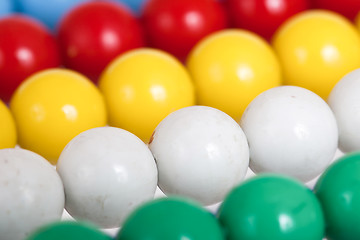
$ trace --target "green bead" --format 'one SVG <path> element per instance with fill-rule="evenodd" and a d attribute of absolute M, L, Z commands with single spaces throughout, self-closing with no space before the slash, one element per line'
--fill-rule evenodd
<path fill-rule="evenodd" d="M 218 212 L 220 222 L 225 230 L 229 240 L 293 240 L 321 240 L 324 235 L 324 219 L 320 204 L 311 190 L 296 180 L 283 176 L 271 174 L 263 174 L 250 179 L 244 182 L 239 186 L 233 189 L 225 199 Z"/>
<path fill-rule="evenodd" d="M 333 240 L 341 240 L 360 239 L 360 153 L 353 153 L 344 156 L 333 163 L 321 176 L 315 185 L 314 192 L 318 198 L 322 206 L 324 212 L 326 227 L 326 234 L 328 239 Z"/>
<path fill-rule="evenodd" d="M 193 240 L 219 240 L 224 239 L 222 231 L 214 215 L 195 203 L 179 198 L 170 197 L 153 200 L 137 208 L 127 219 L 124 223 L 116 239 L 121 240 Z"/>
<path fill-rule="evenodd" d="M 59 222 L 44 226 L 39 229 L 34 233 L 25 240 L 86 240 L 111 240 L 112 238 L 94 227 L 90 225 L 73 221 L 62 221 L 64 222 Z"/>

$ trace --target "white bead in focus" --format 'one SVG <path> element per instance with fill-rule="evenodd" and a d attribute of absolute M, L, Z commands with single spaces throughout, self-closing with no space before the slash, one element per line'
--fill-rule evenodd
<path fill-rule="evenodd" d="M 328 165 L 333 158 L 337 148 L 338 136 L 338 132 L 335 118 L 330 108 L 323 99 L 314 93 L 304 88 L 292 86 L 283 86 L 270 89 L 257 96 L 248 106 L 243 115 L 240 124 L 246 135 L 248 140 L 250 151 L 250 168 L 256 173 L 265 172 L 269 172 L 285 174 L 296 178 L 304 182 L 311 180 L 321 173 Z"/>
<path fill-rule="evenodd" d="M 44 225 L 61 219 L 64 207 L 64 190 L 61 180 L 54 167 L 45 159 L 36 153 L 26 150 L 18 148 L 0 149 L 0 239 L 13 240 L 23 240 L 36 229 Z"/>
<path fill-rule="evenodd" d="M 329 95 L 328 102 L 330 106 L 333 111 L 337 121 L 339 130 L 339 149 L 345 152 L 349 152 L 356 151 L 360 150 L 360 68 L 349 73 L 340 80 L 333 89 Z"/>
<path fill-rule="evenodd" d="M 104 228 L 110 228 L 119 227 L 130 212 L 140 204 L 154 197 L 157 184 L 157 170 L 155 162 L 151 153 L 146 144 L 133 134 L 120 128 L 108 127 L 101 127 L 88 130 L 80 134 L 70 141 L 61 154 L 57 165 L 57 169 L 63 181 L 65 190 L 66 199 L 65 206 L 70 215 L 76 219 L 90 221 Z"/>
<path fill-rule="evenodd" d="M 248 167 L 249 157 L 249 153 L 248 146 L 245 135 L 239 125 L 229 116 L 223 112 L 214 108 L 202 106 L 193 106 L 180 109 L 172 113 L 162 120 L 155 130 L 150 144 L 150 148 L 156 160 L 159 173 L 159 186 L 166 195 L 180 195 L 192 198 L 205 205 L 213 204 L 223 200 L 224 196 L 236 185 L 244 178 Z"/>

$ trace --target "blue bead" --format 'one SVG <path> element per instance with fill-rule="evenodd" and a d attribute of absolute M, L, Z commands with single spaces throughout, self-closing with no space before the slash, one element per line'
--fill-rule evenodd
<path fill-rule="evenodd" d="M 149 1 L 147 0 L 116 0 L 121 3 L 122 3 L 132 10 L 135 15 L 140 15 L 142 10 L 142 8 L 146 1 Z"/>
<path fill-rule="evenodd" d="M 31 16 L 39 20 L 51 29 L 54 30 L 56 29 L 57 25 L 63 16 L 74 7 L 79 4 L 90 1 L 91 0 L 18 0 L 19 10 L 23 13 Z"/>
<path fill-rule="evenodd" d="M 15 10 L 14 2 L 11 0 L 0 0 L 0 18 L 4 16 L 8 15 L 14 12 Z"/>

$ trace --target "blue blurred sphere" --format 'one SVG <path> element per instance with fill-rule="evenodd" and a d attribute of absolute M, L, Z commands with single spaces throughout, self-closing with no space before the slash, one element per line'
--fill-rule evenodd
<path fill-rule="evenodd" d="M 14 12 L 15 10 L 15 6 L 13 0 L 0 0 L 0 18 L 4 16 L 8 15 Z"/>
<path fill-rule="evenodd" d="M 92 0 L 16 0 L 18 7 L 19 11 L 23 13 L 31 16 L 39 20 L 51 29 L 55 30 L 58 23 L 64 15 L 70 10 L 77 5 L 81 3 L 87 2 Z M 3 1 L 5 0 L 0 0 L 0 2 Z"/>
<path fill-rule="evenodd" d="M 116 0 L 121 3 L 122 3 L 131 9 L 135 15 L 140 15 L 142 10 L 142 8 L 146 1 L 149 1 L 147 0 Z"/>

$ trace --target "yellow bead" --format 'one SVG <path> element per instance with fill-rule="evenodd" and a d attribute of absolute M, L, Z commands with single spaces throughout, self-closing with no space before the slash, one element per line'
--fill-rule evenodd
<path fill-rule="evenodd" d="M 288 85 L 297 85 L 308 89 L 327 99 L 330 92 L 337 82 L 346 74 L 351 71 L 360 67 L 360 39 L 359 34 L 353 24 L 343 17 L 333 12 L 322 10 L 312 10 L 297 15 L 283 24 L 277 32 L 273 40 L 273 45 L 282 65 L 284 73 L 284 83 Z"/>
<path fill-rule="evenodd" d="M 7 148 L 11 148 L 15 147 L 17 139 L 17 136 L 15 123 L 12 115 L 10 111 L 4 103 L 0 100 L 0 149 Z"/>
<path fill-rule="evenodd" d="M 30 77 L 23 82 L 16 91 L 10 103 L 10 108 L 14 116 L 18 129 L 19 145 L 24 148 L 31 150 L 43 156 L 53 164 L 56 164 L 58 158 L 65 145 L 74 137 L 80 133 L 91 128 L 98 127 L 106 125 L 106 111 L 104 99 L 100 92 L 92 82 L 82 75 L 72 71 L 63 69 L 52 69 L 42 71 Z"/>
<path fill-rule="evenodd" d="M 219 32 L 212 34 L 201 41 L 197 44 L 190 54 L 187 65 L 196 87 L 198 103 L 201 105 L 205 105 L 217 108 L 232 116 L 237 121 L 239 121 L 243 112 L 249 103 L 260 93 L 270 88 L 281 85 L 281 71 L 279 62 L 275 54 L 269 45 L 262 39 L 256 35 L 250 32 L 242 30 L 224 30 Z"/>
<path fill-rule="evenodd" d="M 185 67 L 172 56 L 162 51 L 153 49 L 136 49 L 124 54 L 113 60 L 103 73 L 100 79 L 99 84 L 100 89 L 104 94 L 109 114 L 109 124 L 129 131 L 141 138 L 144 142 L 148 142 L 157 124 L 170 113 L 181 108 L 196 104 L 193 84 L 189 75 Z"/>

